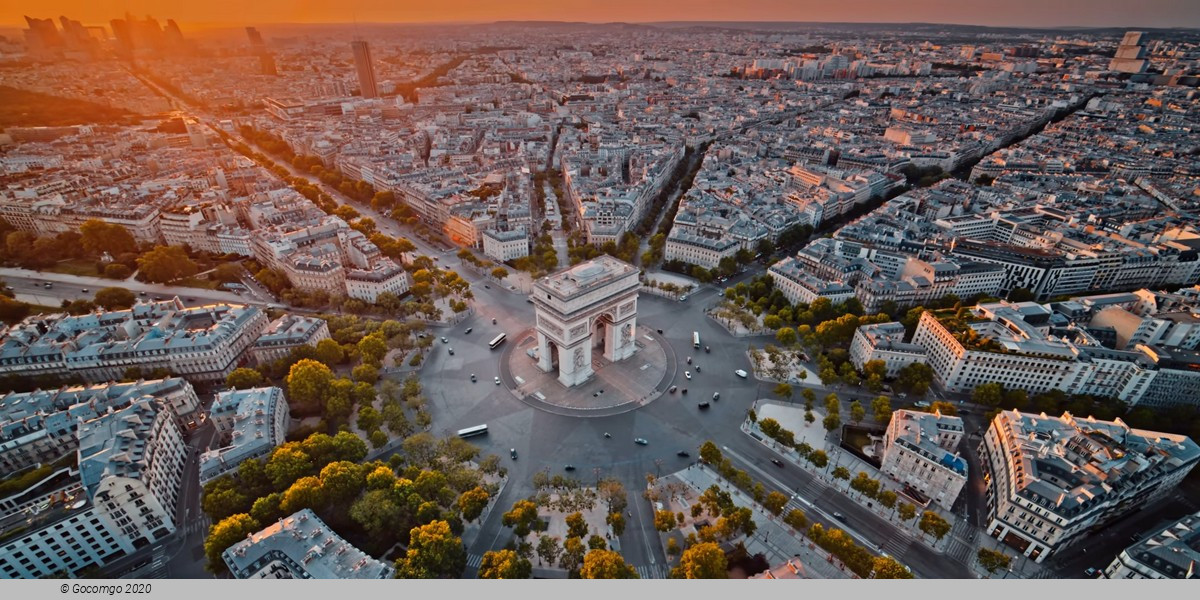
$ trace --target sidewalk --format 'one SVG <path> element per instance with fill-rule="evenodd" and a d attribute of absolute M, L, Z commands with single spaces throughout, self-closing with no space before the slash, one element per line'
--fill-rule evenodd
<path fill-rule="evenodd" d="M 754 513 L 754 521 L 758 528 L 753 535 L 742 540 L 749 554 L 763 554 L 773 568 L 798 556 L 809 578 L 834 579 L 845 579 L 855 577 L 840 562 L 815 544 L 800 532 L 794 530 L 749 497 L 702 464 L 698 463 L 692 467 L 672 474 L 662 479 L 675 478 L 692 488 L 686 499 L 694 501 L 707 488 L 716 485 L 728 491 L 737 506 L 750 508 Z M 682 510 L 691 523 L 690 511 Z M 782 514 L 791 509 L 790 504 Z"/>
<path fill-rule="evenodd" d="M 823 469 L 818 469 L 791 448 L 787 448 L 762 433 L 757 424 L 745 420 L 741 426 L 742 431 L 774 450 L 790 463 L 811 473 L 826 487 L 831 487 L 881 517 L 895 524 L 899 531 L 941 553 L 946 553 L 953 531 L 937 542 L 917 528 L 922 510 L 919 506 L 917 516 L 909 522 L 902 521 L 895 509 L 888 509 L 876 501 L 866 497 L 849 487 L 850 480 L 835 480 L 831 474 L 839 466 L 847 467 L 853 479 L 860 471 L 881 482 L 881 489 L 890 489 L 898 493 L 898 486 L 871 465 L 826 441 L 821 447 L 810 443 L 815 449 L 824 450 L 828 455 L 830 463 Z M 954 526 L 960 521 L 956 516 L 939 510 L 932 508 Z M 896 503 L 905 502 L 902 496 Z"/>

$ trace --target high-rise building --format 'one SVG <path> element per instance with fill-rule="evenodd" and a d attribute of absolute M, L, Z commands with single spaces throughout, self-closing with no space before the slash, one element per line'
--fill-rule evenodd
<path fill-rule="evenodd" d="M 379 98 L 378 88 L 368 42 L 359 40 L 351 43 L 354 55 L 358 76 L 361 98 Z"/>
<path fill-rule="evenodd" d="M 63 47 L 63 39 L 54 23 L 53 19 L 40 19 L 24 16 L 29 28 L 24 33 L 30 54 L 43 54 L 58 51 Z"/>
<path fill-rule="evenodd" d="M 1114 58 L 1110 61 L 1110 70 L 1128 73 L 1145 73 L 1148 62 L 1145 58 L 1147 54 L 1143 41 L 1144 32 L 1129 31 L 1124 36 L 1118 48 Z"/>
<path fill-rule="evenodd" d="M 261 75 L 277 76 L 278 72 L 274 58 L 270 53 L 264 52 L 259 54 L 260 68 Z"/>
<path fill-rule="evenodd" d="M 263 48 L 265 44 L 261 34 L 255 27 L 246 27 L 246 31 L 251 47 L 257 51 Z"/>

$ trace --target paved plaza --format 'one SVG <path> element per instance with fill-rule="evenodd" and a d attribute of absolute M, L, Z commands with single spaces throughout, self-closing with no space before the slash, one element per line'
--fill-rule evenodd
<path fill-rule="evenodd" d="M 673 375 L 674 365 L 668 361 L 668 351 L 655 332 L 648 327 L 637 327 L 635 342 L 637 350 L 633 356 L 619 362 L 610 362 L 598 352 L 592 354 L 593 376 L 580 385 L 569 387 L 562 384 L 554 372 L 543 372 L 532 355 L 537 349 L 537 342 L 533 330 L 527 330 L 514 338 L 501 360 L 505 373 L 502 377 L 518 397 L 536 407 L 557 414 L 586 417 L 591 416 L 606 416 L 637 409 L 657 399 L 668 387 L 669 375 Z"/>

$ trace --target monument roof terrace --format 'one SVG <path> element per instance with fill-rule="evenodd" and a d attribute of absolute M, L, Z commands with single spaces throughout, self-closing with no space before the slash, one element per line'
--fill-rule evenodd
<path fill-rule="evenodd" d="M 548 292 L 565 301 L 577 297 L 582 294 L 602 287 L 632 273 L 636 272 L 636 268 L 607 255 L 603 255 L 561 272 L 544 277 L 536 282 L 536 287 L 541 291 Z"/>

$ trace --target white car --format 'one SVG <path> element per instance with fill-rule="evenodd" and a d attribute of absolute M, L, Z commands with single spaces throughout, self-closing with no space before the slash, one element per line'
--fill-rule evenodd
<path fill-rule="evenodd" d="M 738 369 L 739 370 L 735 370 L 735 374 L 740 377 L 742 378 L 746 378 L 748 377 L 748 373 L 744 370 Z"/>
<path fill-rule="evenodd" d="M 691 373 L 689 371 L 685 371 L 685 375 L 686 379 L 690 380 L 692 377 Z"/>
<path fill-rule="evenodd" d="M 496 385 L 500 385 L 501 383 L 501 381 L 499 377 L 497 375 L 494 379 L 494 381 Z"/>

